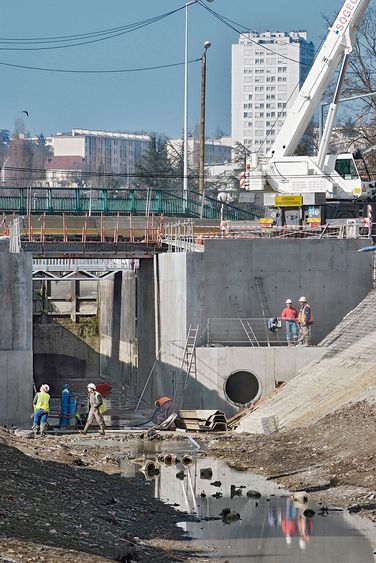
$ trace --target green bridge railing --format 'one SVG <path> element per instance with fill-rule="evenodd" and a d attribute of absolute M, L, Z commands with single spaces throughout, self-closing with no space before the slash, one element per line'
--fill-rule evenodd
<path fill-rule="evenodd" d="M 68 189 L 60 188 L 24 187 L 0 187 L 0 213 L 33 214 L 62 214 L 81 215 L 89 213 L 93 215 L 124 215 L 131 214 L 144 216 L 147 212 L 169 216 L 215 219 L 221 219 L 223 210 L 223 218 L 230 220 L 252 220 L 263 216 L 263 208 L 249 204 L 245 210 L 234 205 L 220 202 L 213 198 L 205 196 L 204 203 L 198 192 L 190 191 L 187 199 L 166 190 L 146 189 L 127 189 L 113 190 L 105 188 L 94 188 L 90 191 L 86 188 L 72 188 Z"/>

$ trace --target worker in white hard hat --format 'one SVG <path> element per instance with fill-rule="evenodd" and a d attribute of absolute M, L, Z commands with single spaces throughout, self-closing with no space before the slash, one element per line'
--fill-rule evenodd
<path fill-rule="evenodd" d="M 90 406 L 88 417 L 82 434 L 86 434 L 90 426 L 94 419 L 96 420 L 99 425 L 100 429 L 100 434 L 105 435 L 105 426 L 102 414 L 105 410 L 102 397 L 100 393 L 96 389 L 96 385 L 90 382 L 87 386 L 89 408 Z"/>
<path fill-rule="evenodd" d="M 286 335 L 288 346 L 294 346 L 297 344 L 298 334 L 297 321 L 298 323 L 298 310 L 293 307 L 292 299 L 286 299 L 286 306 L 283 310 L 281 314 L 281 319 L 286 322 Z"/>
<path fill-rule="evenodd" d="M 310 346 L 311 340 L 312 325 L 314 321 L 311 306 L 307 302 L 305 295 L 299 298 L 300 308 L 298 319 L 299 327 L 299 336 L 298 341 L 300 346 Z"/>
<path fill-rule="evenodd" d="M 36 437 L 39 433 L 41 437 L 44 435 L 47 428 L 47 421 L 48 415 L 50 408 L 49 404 L 50 402 L 50 397 L 49 393 L 50 389 L 49 385 L 43 384 L 40 388 L 39 392 L 36 393 L 33 402 L 34 411 L 33 424 L 32 428 Z"/>

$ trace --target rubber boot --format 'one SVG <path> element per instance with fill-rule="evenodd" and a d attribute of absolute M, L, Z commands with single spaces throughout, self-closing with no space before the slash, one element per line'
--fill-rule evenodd
<path fill-rule="evenodd" d="M 82 434 L 85 434 L 83 435 L 87 434 L 89 427 L 90 427 L 90 423 L 86 423 L 84 428 L 82 432 Z"/>
<path fill-rule="evenodd" d="M 41 423 L 40 428 L 40 436 L 42 437 L 46 435 L 47 424 L 45 423 Z"/>
<path fill-rule="evenodd" d="M 36 437 L 38 435 L 39 431 L 39 426 L 35 424 L 32 427 L 32 429 L 34 433 L 34 437 Z"/>
<path fill-rule="evenodd" d="M 105 435 L 105 427 L 104 423 L 102 423 L 100 424 L 100 428 L 99 432 L 101 435 Z"/>

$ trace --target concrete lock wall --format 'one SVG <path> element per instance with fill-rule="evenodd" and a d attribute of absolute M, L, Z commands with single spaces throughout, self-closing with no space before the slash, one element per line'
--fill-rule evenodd
<path fill-rule="evenodd" d="M 14 254 L 9 253 L 9 241 L 5 239 L 0 239 L 0 280 L 1 284 L 0 303 L 0 425 L 19 425 L 30 424 L 30 416 L 32 412 L 33 380 L 32 361 L 32 262 L 31 255 L 26 253 Z"/>
<path fill-rule="evenodd" d="M 248 399 L 253 401 L 266 396 L 273 392 L 276 382 L 283 383 L 295 377 L 300 369 L 321 355 L 323 350 L 315 347 L 295 349 L 284 347 L 264 347 L 256 348 L 242 347 L 220 348 L 202 348 L 196 349 L 196 377 L 190 378 L 185 395 L 184 408 L 217 409 L 223 410 L 228 417 L 238 412 L 238 407 L 242 408 Z M 245 372 L 255 377 L 254 385 L 250 379 L 251 388 L 248 396 L 248 383 L 241 378 L 237 380 L 238 374 Z M 234 378 L 234 386 L 235 398 L 225 386 L 230 377 Z"/>
<path fill-rule="evenodd" d="M 199 346 L 206 346 L 205 329 L 208 318 L 237 318 L 233 303 L 246 316 L 252 318 L 262 317 L 263 313 L 255 278 L 260 276 L 271 316 L 279 315 L 287 298 L 291 298 L 297 307 L 299 297 L 304 293 L 312 307 L 315 318 L 313 330 L 313 344 L 317 343 L 336 326 L 341 319 L 362 300 L 372 287 L 372 256 L 355 251 L 366 244 L 362 240 L 317 239 L 273 240 L 267 239 L 249 240 L 212 240 L 205 242 L 205 253 L 173 253 L 158 256 L 158 293 L 156 297 L 159 310 L 157 340 L 161 348 L 159 380 L 164 394 L 173 392 L 174 384 L 179 373 L 188 326 L 199 324 Z M 210 357 L 205 357 L 206 351 L 197 349 L 196 398 L 213 408 L 226 406 L 223 401 L 223 376 L 219 365 L 210 371 Z M 213 352 L 215 357 L 227 359 L 228 369 L 232 369 L 234 353 L 230 347 Z M 257 364 L 257 354 L 272 354 L 252 348 L 247 350 L 249 365 Z M 275 369 L 270 367 L 270 357 L 264 357 L 267 381 L 274 382 Z M 296 360 L 283 377 L 293 377 L 300 362 Z M 184 406 L 198 406 L 191 396 L 185 399 Z M 218 397 L 218 406 L 214 402 L 213 397 Z M 265 389 L 269 388 L 269 383 L 265 383 Z"/>
<path fill-rule="evenodd" d="M 137 363 L 136 318 L 136 276 L 134 271 L 118 273 L 111 279 L 100 281 L 98 285 L 100 349 L 100 377 L 114 385 L 124 385 L 130 388 L 136 386 Z"/>

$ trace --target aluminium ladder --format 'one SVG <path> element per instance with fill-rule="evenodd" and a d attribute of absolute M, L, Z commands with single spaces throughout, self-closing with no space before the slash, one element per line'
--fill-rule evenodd
<path fill-rule="evenodd" d="M 178 378 L 174 391 L 173 400 L 178 410 L 181 408 L 184 397 L 184 393 L 187 386 L 188 380 L 191 373 L 196 373 L 196 357 L 195 353 L 197 340 L 198 337 L 199 325 L 194 326 L 190 325 L 188 331 Z"/>

